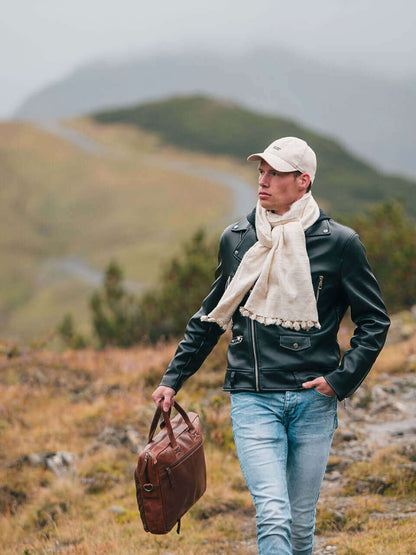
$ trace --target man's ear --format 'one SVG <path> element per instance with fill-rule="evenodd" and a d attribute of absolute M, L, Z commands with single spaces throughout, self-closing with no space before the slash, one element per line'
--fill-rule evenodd
<path fill-rule="evenodd" d="M 311 181 L 310 177 L 308 174 L 304 173 L 297 178 L 298 179 L 299 191 L 305 192 L 307 189 Z"/>

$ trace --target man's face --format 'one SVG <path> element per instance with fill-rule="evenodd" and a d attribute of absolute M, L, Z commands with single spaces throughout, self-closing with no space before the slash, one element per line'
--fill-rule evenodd
<path fill-rule="evenodd" d="M 293 203 L 304 195 L 309 182 L 309 177 L 305 174 L 298 176 L 293 172 L 280 172 L 271 167 L 267 162 L 262 159 L 258 166 L 259 174 L 259 190 L 258 194 L 261 206 L 267 210 L 272 210 L 276 213 L 281 215 L 288 211 Z"/>

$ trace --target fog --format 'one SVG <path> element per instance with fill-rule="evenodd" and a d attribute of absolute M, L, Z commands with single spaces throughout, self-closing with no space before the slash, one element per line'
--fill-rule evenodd
<path fill-rule="evenodd" d="M 28 95 L 43 86 L 60 78 L 80 65 L 95 60 L 164 51 L 197 49 L 241 52 L 260 45 L 268 49 L 278 46 L 322 62 L 343 66 L 350 66 L 396 79 L 416 79 L 414 63 L 416 51 L 416 34 L 413 29 L 416 12 L 416 4 L 411 0 L 386 1 L 354 0 L 348 3 L 337 0 L 294 0 L 290 2 L 275 0 L 236 0 L 201 2 L 185 0 L 151 2 L 139 0 L 123 0 L 103 2 L 99 0 L 73 0 L 69 3 L 56 2 L 56 0 L 15 0 L 3 7 L 0 25 L 0 45 L 2 56 L 0 71 L 0 118 L 7 118 Z"/>

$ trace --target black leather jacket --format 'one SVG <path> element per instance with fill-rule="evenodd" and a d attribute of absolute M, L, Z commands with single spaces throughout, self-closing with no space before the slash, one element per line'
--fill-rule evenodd
<path fill-rule="evenodd" d="M 321 329 L 295 331 L 274 325 L 266 326 L 241 315 L 238 308 L 232 317 L 232 336 L 228 351 L 224 391 L 253 391 L 266 392 L 302 389 L 301 383 L 323 375 L 340 400 L 352 394 L 365 378 L 384 344 L 390 322 L 375 278 L 370 269 L 363 246 L 356 232 L 332 220 L 321 211 L 320 217 L 305 233 L 307 250 L 310 262 L 313 286 L 315 290 Z M 184 336 L 160 384 L 178 391 L 185 380 L 197 371 L 224 331 L 216 323 L 200 321 L 200 317 L 210 312 L 217 304 L 246 251 L 256 242 L 255 211 L 225 230 L 220 240 L 219 261 L 215 280 L 199 311 L 189 321 Z M 340 351 L 337 339 L 338 327 L 349 305 L 351 309 L 351 316 L 356 326 L 350 347 L 340 362 Z"/>

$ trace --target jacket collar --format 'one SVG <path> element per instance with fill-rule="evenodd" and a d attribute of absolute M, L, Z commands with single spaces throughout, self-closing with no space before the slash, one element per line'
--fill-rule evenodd
<path fill-rule="evenodd" d="M 330 222 L 330 217 L 328 216 L 320 209 L 320 214 L 318 218 L 305 232 L 305 236 L 329 236 L 331 233 Z M 255 229 L 255 217 L 256 209 L 254 208 L 249 214 L 231 227 L 232 231 L 244 231 L 248 229 L 250 225 Z"/>

